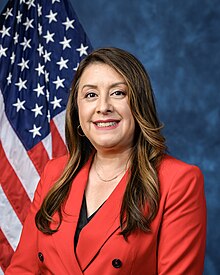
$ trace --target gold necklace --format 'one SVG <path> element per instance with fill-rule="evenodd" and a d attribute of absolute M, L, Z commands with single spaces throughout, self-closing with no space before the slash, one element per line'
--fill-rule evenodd
<path fill-rule="evenodd" d="M 123 167 L 123 170 L 115 176 L 113 178 L 109 179 L 103 179 L 99 173 L 98 174 L 97 167 L 97 160 L 94 166 L 95 170 L 95 171 L 99 179 L 105 182 L 109 182 L 114 180 L 114 179 L 118 178 L 121 173 L 122 175 L 122 172 L 125 172 L 126 167 L 126 165 L 124 169 Z"/>

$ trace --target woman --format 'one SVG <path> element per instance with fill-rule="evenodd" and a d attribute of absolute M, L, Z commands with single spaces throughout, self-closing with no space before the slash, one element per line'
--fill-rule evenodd
<path fill-rule="evenodd" d="M 76 275 L 127 274 L 143 275 L 160 274 L 202 274 L 203 269 L 206 233 L 206 209 L 202 174 L 196 166 L 191 166 L 165 154 L 166 148 L 164 139 L 160 131 L 162 127 L 158 121 L 149 77 L 140 62 L 132 55 L 122 50 L 114 48 L 103 48 L 93 52 L 81 62 L 74 79 L 66 113 L 66 138 L 69 154 L 58 159 L 51 160 L 47 165 L 37 188 L 30 212 L 26 219 L 20 243 L 6 274 L 72 274 Z"/>

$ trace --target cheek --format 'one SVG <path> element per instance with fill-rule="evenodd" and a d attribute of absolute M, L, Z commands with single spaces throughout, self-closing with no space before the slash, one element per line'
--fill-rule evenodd
<path fill-rule="evenodd" d="M 132 113 L 129 107 L 126 107 L 124 111 L 125 116 L 128 121 L 131 121 L 129 122 L 133 125 L 135 122 L 134 123 L 134 118 Z"/>
<path fill-rule="evenodd" d="M 79 120 L 80 124 L 84 131 L 88 130 L 88 127 L 90 127 L 90 124 L 92 116 L 92 111 L 89 105 L 88 107 L 88 104 L 79 104 L 78 107 L 78 112 Z"/>
<path fill-rule="evenodd" d="M 82 119 L 82 114 L 80 106 L 78 104 L 78 114 L 79 120 L 81 123 Z"/>
<path fill-rule="evenodd" d="M 134 134 L 135 130 L 135 124 L 136 126 L 135 120 L 132 113 L 130 109 L 129 108 L 128 118 L 129 116 L 130 130 L 131 134 Z"/>
<path fill-rule="evenodd" d="M 79 122 L 82 128 L 85 128 L 86 119 L 87 115 L 86 117 L 86 113 L 87 112 L 83 111 L 83 107 L 78 105 L 78 112 Z"/>
<path fill-rule="evenodd" d="M 87 108 L 83 105 L 86 105 L 82 103 L 84 102 L 78 101 L 77 104 L 78 108 L 79 120 L 82 120 L 85 116 Z"/>

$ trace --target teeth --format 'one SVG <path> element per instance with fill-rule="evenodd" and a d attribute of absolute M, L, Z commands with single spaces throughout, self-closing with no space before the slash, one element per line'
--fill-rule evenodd
<path fill-rule="evenodd" d="M 114 122 L 100 122 L 95 124 L 99 127 L 105 127 L 114 126 L 118 123 Z"/>

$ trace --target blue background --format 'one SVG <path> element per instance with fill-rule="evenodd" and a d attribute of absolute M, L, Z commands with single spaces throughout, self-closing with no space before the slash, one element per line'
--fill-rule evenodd
<path fill-rule="evenodd" d="M 218 174 L 220 169 L 220 95 L 220 6 L 218 0 L 191 0 L 187 1 L 179 0 L 152 1 L 148 0 L 116 0 L 112 1 L 106 0 L 86 0 L 82 1 L 71 0 L 74 8 L 94 48 L 106 46 L 115 46 L 128 50 L 139 58 L 149 72 L 154 90 L 160 119 L 165 125 L 164 133 L 166 137 L 170 153 L 176 157 L 199 166 L 203 171 L 205 178 L 205 188 L 208 212 L 208 221 L 207 244 L 204 275 L 215 275 L 220 274 L 220 220 L 219 216 L 220 210 L 220 187 Z M 0 12 L 7 1 L 1 0 L 0 7 Z"/>

